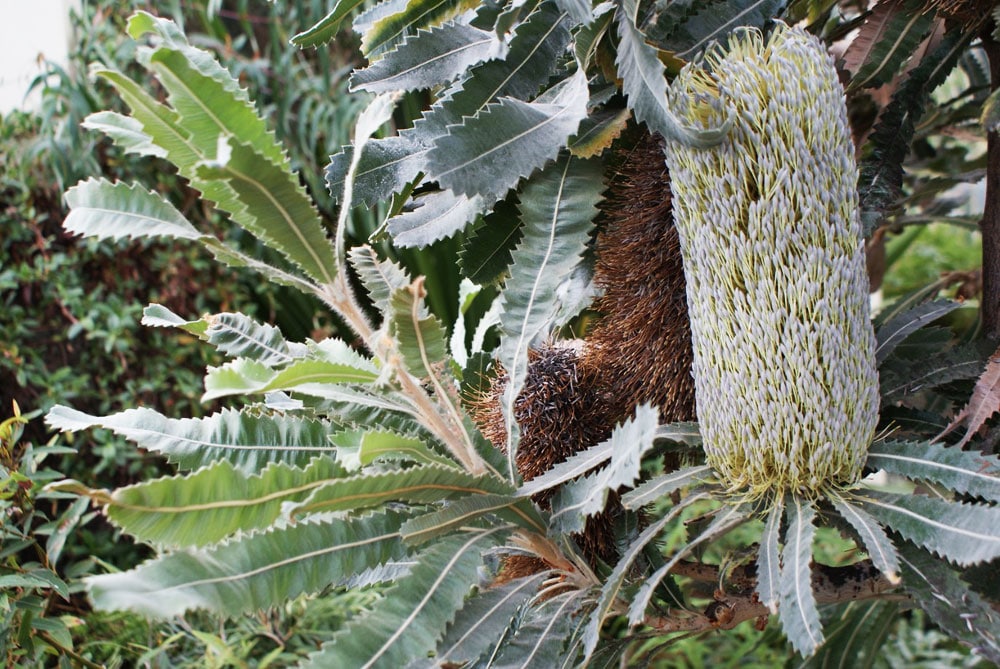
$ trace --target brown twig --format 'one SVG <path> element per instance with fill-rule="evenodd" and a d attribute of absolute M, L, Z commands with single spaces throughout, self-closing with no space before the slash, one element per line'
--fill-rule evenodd
<path fill-rule="evenodd" d="M 718 629 L 731 629 L 744 621 L 756 619 L 762 627 L 771 611 L 759 601 L 755 589 L 756 581 L 752 566 L 734 569 L 726 580 L 731 584 L 727 589 L 714 591 L 713 600 L 701 612 L 679 611 L 671 615 L 646 617 L 644 624 L 660 633 L 679 632 L 700 632 Z M 846 567 L 833 567 L 814 564 L 812 583 L 817 605 L 830 604 L 878 598 L 906 598 L 903 594 L 893 593 L 895 586 L 866 560 Z M 718 568 L 698 563 L 686 562 L 678 565 L 671 572 L 702 583 L 720 583 L 722 579 Z"/>

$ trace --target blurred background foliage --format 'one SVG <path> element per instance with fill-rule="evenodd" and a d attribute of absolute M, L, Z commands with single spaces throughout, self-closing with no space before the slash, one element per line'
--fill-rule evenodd
<path fill-rule="evenodd" d="M 323 0 L 174 0 L 153 4 L 127 0 L 86 1 L 73 17 L 77 38 L 66 69 L 50 63 L 33 85 L 41 91 L 41 109 L 32 113 L 13 112 L 0 121 L 0 422 L 0 473 L 5 481 L 0 488 L 0 662 L 12 666 L 160 666 L 201 667 L 284 666 L 311 650 L 314 630 L 335 628 L 367 602 L 356 594 L 295 601 L 284 610 L 230 622 L 193 617 L 157 627 L 126 613 L 93 613 L 72 583 L 99 563 L 126 570 L 147 555 L 69 497 L 45 494 L 43 484 L 63 474 L 93 487 L 117 487 L 168 472 L 163 463 L 98 430 L 75 443 L 54 443 L 36 418 L 57 401 L 98 416 L 145 403 L 173 416 L 201 416 L 220 407 L 199 402 L 202 372 L 213 361 L 210 347 L 187 346 L 175 331 L 140 326 L 142 307 L 153 301 L 192 319 L 206 312 L 239 311 L 279 326 L 289 339 L 320 338 L 338 330 L 330 316 L 302 294 L 226 269 L 195 247 L 141 242 L 110 245 L 70 237 L 62 230 L 64 190 L 79 180 L 100 175 L 152 184 L 202 229 L 213 229 L 212 215 L 165 163 L 124 154 L 79 124 L 90 112 L 121 108 L 121 101 L 86 76 L 89 62 L 129 71 L 135 43 L 124 37 L 123 22 L 137 8 L 156 12 L 180 22 L 193 44 L 211 50 L 237 75 L 279 136 L 324 217 L 330 222 L 337 213 L 322 179 L 329 156 L 347 142 L 356 115 L 368 101 L 364 95 L 347 95 L 347 77 L 359 63 L 355 37 L 347 31 L 329 48 L 301 50 L 288 46 L 290 36 L 316 23 L 330 9 Z M 938 111 L 922 120 L 908 167 L 904 211 L 878 234 L 885 245 L 881 294 L 885 301 L 928 285 L 976 300 L 980 255 L 976 185 L 986 170 L 982 134 L 953 131 L 974 115 L 989 87 L 983 58 L 972 50 L 952 81 L 935 92 Z M 787 659 L 778 634 L 745 632 L 684 639 L 649 656 L 653 665 L 684 667 L 773 667 Z M 900 620 L 874 667 L 974 666 L 968 654 L 935 630 L 919 612 Z M 456 257 L 459 241 L 447 240 L 422 251 L 381 250 L 428 279 L 429 305 L 446 324 L 457 318 L 458 277 L 456 263 L 433 260 Z M 353 213 L 351 234 L 356 242 L 369 238 L 386 212 L 358 210 Z M 395 124 L 406 127 L 419 114 L 421 99 L 405 102 Z M 25 414 L 15 416 L 14 401 Z"/>

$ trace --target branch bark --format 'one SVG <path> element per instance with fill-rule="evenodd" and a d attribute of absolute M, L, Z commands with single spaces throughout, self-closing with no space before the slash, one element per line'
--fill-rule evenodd
<path fill-rule="evenodd" d="M 729 583 L 725 590 L 715 589 L 712 600 L 701 612 L 680 611 L 672 615 L 647 617 L 644 623 L 659 633 L 680 632 L 701 632 L 720 629 L 730 629 L 747 620 L 758 620 L 758 626 L 762 629 L 770 612 L 756 597 L 756 578 L 751 567 L 740 567 L 725 578 L 714 566 L 688 562 L 679 564 L 673 571 L 676 575 L 686 576 L 699 583 L 715 585 L 725 580 Z M 813 588 L 818 605 L 880 598 L 905 599 L 905 595 L 892 592 L 896 587 L 875 568 L 869 560 L 845 567 L 813 566 Z"/>
<path fill-rule="evenodd" d="M 994 340 L 1000 339 L 1000 135 L 996 132 L 987 132 L 987 163 L 985 203 L 983 217 L 980 223 L 982 238 L 983 270 L 982 274 L 983 286 L 981 309 L 981 317 L 985 336 Z M 991 90 L 1000 89 L 1000 45 L 992 37 L 990 29 L 983 33 L 982 43 L 990 65 Z"/>

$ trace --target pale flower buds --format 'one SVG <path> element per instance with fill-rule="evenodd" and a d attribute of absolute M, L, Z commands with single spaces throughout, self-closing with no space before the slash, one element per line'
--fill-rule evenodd
<path fill-rule="evenodd" d="M 711 49 L 702 63 L 688 64 L 671 87 L 669 105 L 682 122 L 697 128 L 715 128 L 732 118 L 732 131 L 720 145 L 702 150 L 671 143 L 666 150 L 685 269 L 694 353 L 697 410 L 707 458 L 731 490 L 757 497 L 790 491 L 813 497 L 828 488 L 852 485 L 859 479 L 878 416 L 878 386 L 856 186 L 857 175 L 842 89 L 831 58 L 818 39 L 801 30 L 779 25 L 766 41 L 755 29 L 734 35 L 727 50 Z"/>

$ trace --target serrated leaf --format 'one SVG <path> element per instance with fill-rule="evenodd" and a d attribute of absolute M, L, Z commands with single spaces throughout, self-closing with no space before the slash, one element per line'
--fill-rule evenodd
<path fill-rule="evenodd" d="M 361 48 L 364 55 L 370 57 L 386 50 L 409 33 L 413 33 L 422 28 L 428 29 L 453 19 L 468 10 L 478 8 L 480 0 L 409 0 L 401 11 L 391 13 L 374 21 L 369 29 L 363 31 Z"/>
<path fill-rule="evenodd" d="M 366 245 L 350 248 L 348 254 L 351 264 L 368 293 L 377 309 L 384 314 L 389 312 L 391 296 L 398 290 L 402 289 L 409 285 L 411 281 L 405 270 L 393 261 L 380 259 L 372 247 Z"/>
<path fill-rule="evenodd" d="M 929 32 L 934 22 L 934 16 L 920 0 L 891 0 L 875 6 L 844 54 L 844 68 L 853 74 L 850 84 L 851 89 L 877 87 L 891 80 Z"/>
<path fill-rule="evenodd" d="M 776 499 L 769 510 L 760 541 L 760 546 L 757 558 L 757 591 L 760 602 L 769 609 L 772 615 L 777 613 L 780 599 L 781 577 L 781 558 L 779 550 L 779 540 L 782 517 L 785 513 L 786 495 L 782 495 Z"/>
<path fill-rule="evenodd" d="M 492 103 L 474 117 L 465 120 L 463 124 L 450 127 L 447 135 L 438 139 L 427 157 L 427 176 L 459 195 L 478 195 L 494 201 L 502 197 L 523 178 L 555 158 L 587 114 L 588 91 L 585 73 L 578 71 L 548 91 L 545 101 L 524 102 L 510 97 L 501 98 L 498 103 Z"/>
<path fill-rule="evenodd" d="M 697 484 L 712 476 L 713 469 L 707 465 L 684 467 L 666 474 L 655 477 L 643 483 L 627 493 L 622 498 L 623 505 L 629 509 L 637 509 L 657 501 L 669 494 L 686 486 Z"/>
<path fill-rule="evenodd" d="M 210 549 L 174 552 L 154 559 L 126 572 L 88 577 L 85 582 L 96 607 L 107 610 L 130 610 L 153 618 L 164 619 L 200 608 L 227 617 L 277 606 L 300 594 L 315 593 L 330 585 L 387 562 L 402 559 L 406 554 L 398 532 L 403 518 L 395 513 L 352 520 L 326 519 L 322 522 L 308 521 L 240 538 Z"/>
<path fill-rule="evenodd" d="M 403 535 L 405 540 L 414 544 L 425 542 L 469 524 L 482 517 L 493 514 L 514 525 L 545 535 L 546 525 L 531 501 L 511 494 L 494 494 L 490 493 L 464 497 L 453 502 L 444 509 L 413 518 L 403 526 Z"/>
<path fill-rule="evenodd" d="M 491 530 L 459 534 L 436 543 L 417 557 L 417 562 L 407 576 L 396 582 L 366 615 L 356 616 L 317 652 L 309 656 L 303 667 L 358 667 L 399 669 L 415 658 L 424 657 L 435 648 L 446 627 L 454 618 L 472 587 L 477 584 L 484 553 L 502 538 L 504 530 L 500 527 Z"/>
<path fill-rule="evenodd" d="M 776 16 L 780 15 L 786 4 L 786 0 L 736 0 L 719 4 L 709 3 L 695 3 L 691 5 L 697 9 L 686 16 L 685 20 L 671 31 L 669 41 L 665 46 L 675 52 L 676 57 L 690 61 L 713 42 L 723 43 L 727 37 L 739 28 L 748 26 L 763 28 Z"/>
<path fill-rule="evenodd" d="M 521 238 L 521 224 L 515 205 L 502 201 L 468 236 L 460 255 L 460 264 L 463 275 L 475 283 L 484 286 L 499 280 L 505 275 L 512 260 L 512 252 Z"/>
<path fill-rule="evenodd" d="M 904 543 L 900 548 L 903 584 L 906 590 L 929 615 L 934 622 L 953 637 L 974 648 L 976 652 L 995 664 L 1000 664 L 1000 616 L 992 605 L 974 591 L 945 563 L 910 544 Z"/>
<path fill-rule="evenodd" d="M 972 396 L 967 404 L 952 421 L 939 438 L 953 429 L 963 421 L 967 422 L 966 433 L 956 446 L 961 449 L 1000 408 L 1000 349 L 990 359 L 975 385 Z"/>
<path fill-rule="evenodd" d="M 450 190 L 445 190 L 422 195 L 413 201 L 415 208 L 388 219 L 387 228 L 395 244 L 403 248 L 424 247 L 438 241 L 455 235 L 489 209 L 489 202 L 478 194 L 470 196 L 457 194 Z"/>
<path fill-rule="evenodd" d="M 389 198 L 392 194 L 400 192 L 416 178 L 422 167 L 422 157 L 427 149 L 416 144 L 408 137 L 393 136 L 367 141 L 363 146 L 354 177 L 352 198 L 355 204 L 371 207 Z M 331 157 L 331 161 L 324 170 L 325 182 L 334 201 L 339 202 L 344 191 L 344 182 L 354 157 L 355 147 L 347 146 Z"/>
<path fill-rule="evenodd" d="M 81 124 L 84 128 L 100 131 L 109 136 L 113 141 L 115 145 L 123 149 L 126 154 L 131 153 L 139 155 L 166 158 L 168 154 L 164 148 L 153 142 L 152 137 L 144 131 L 142 123 L 135 118 L 110 111 L 100 111 L 88 115 Z"/>
<path fill-rule="evenodd" d="M 861 540 L 863 549 L 867 551 L 874 566 L 892 583 L 898 583 L 900 566 L 895 546 L 877 521 L 858 506 L 851 503 L 850 498 L 846 498 L 837 492 L 828 497 L 834 507 L 843 518 L 854 528 Z"/>
<path fill-rule="evenodd" d="M 304 500 L 330 480 L 346 475 L 346 471 L 329 458 L 317 458 L 303 470 L 279 463 L 267 467 L 258 474 L 246 475 L 224 460 L 186 475 L 160 478 L 117 489 L 105 500 L 99 498 L 110 521 L 139 540 L 166 547 L 207 546 L 236 533 L 266 528 L 277 520 L 283 505 Z"/>
<path fill-rule="evenodd" d="M 419 378 L 436 377 L 437 373 L 436 369 L 444 360 L 447 352 L 444 328 L 435 316 L 428 311 L 423 301 L 425 294 L 422 276 L 408 286 L 394 292 L 390 302 L 392 313 L 392 332 L 407 370 Z"/>
<path fill-rule="evenodd" d="M 649 607 L 655 591 L 662 581 L 679 562 L 698 546 L 724 534 L 747 520 L 751 510 L 746 504 L 733 504 L 718 510 L 712 522 L 678 551 L 669 560 L 643 581 L 628 609 L 629 622 L 632 626 L 642 622 Z"/>
<path fill-rule="evenodd" d="M 64 432 L 102 427 L 135 442 L 140 447 L 163 454 L 183 470 L 194 470 L 219 460 L 228 461 L 236 468 L 248 474 L 260 471 L 271 462 L 304 467 L 315 457 L 323 455 L 334 456 L 337 450 L 327 440 L 332 427 L 328 423 L 288 416 L 252 415 L 228 409 L 204 418 L 170 419 L 148 408 L 132 409 L 102 418 L 57 405 L 46 416 L 46 425 Z"/>
<path fill-rule="evenodd" d="M 576 157 L 585 159 L 600 155 L 604 150 L 609 148 L 614 141 L 624 130 L 631 115 L 631 110 L 627 109 L 602 111 L 587 117 L 581 123 L 577 133 L 568 141 L 568 147 L 571 153 Z"/>
<path fill-rule="evenodd" d="M 721 141 L 728 131 L 728 126 L 713 130 L 697 131 L 683 127 L 667 105 L 667 86 L 664 67 L 655 48 L 646 43 L 645 36 L 637 26 L 636 22 L 639 0 L 623 0 L 618 6 L 615 18 L 620 42 L 617 49 L 616 64 L 622 83 L 622 89 L 628 98 L 630 106 L 637 121 L 645 123 L 651 132 L 658 133 L 666 139 L 679 141 L 687 145 L 709 147 Z"/>
<path fill-rule="evenodd" d="M 291 43 L 300 48 L 320 46 L 333 39 L 336 35 L 341 21 L 355 9 L 363 4 L 363 0 L 337 0 L 333 5 L 326 16 L 308 29 L 295 35 L 290 39 Z"/>
<path fill-rule="evenodd" d="M 925 480 L 939 484 L 957 492 L 983 498 L 992 502 L 1000 502 L 1000 458 L 975 451 L 963 451 L 960 446 L 946 447 L 942 444 L 926 442 L 894 442 L 876 442 L 870 447 L 867 466 L 874 469 L 881 469 L 915 480 Z"/>
<path fill-rule="evenodd" d="M 574 591 L 558 595 L 530 609 L 520 621 L 513 635 L 504 641 L 495 660 L 489 665 L 498 669 L 551 669 L 567 659 L 572 659 L 575 653 L 567 653 L 567 645 L 572 639 L 574 630 L 581 623 L 578 613 L 585 601 L 585 593 Z"/>
<path fill-rule="evenodd" d="M 429 504 L 467 495 L 500 494 L 508 492 L 510 487 L 496 478 L 474 476 L 452 467 L 430 464 L 405 469 L 374 472 L 364 471 L 355 476 L 330 481 L 326 484 L 313 488 L 307 497 L 303 496 L 300 502 L 287 507 L 287 512 L 292 518 L 308 514 L 338 511 L 354 511 L 383 505 L 389 502 L 401 502 L 413 504 Z"/>
<path fill-rule="evenodd" d="M 359 383 L 370 383 L 378 379 L 378 371 L 371 365 L 356 365 L 352 359 L 339 362 L 321 360 L 297 360 L 279 370 L 275 370 L 257 361 L 244 358 L 238 358 L 220 367 L 209 367 L 205 379 L 205 392 L 202 397 L 202 401 L 238 394 L 261 394 L 280 390 L 300 392 L 309 395 L 325 397 L 324 387 L 330 384 Z"/>
<path fill-rule="evenodd" d="M 553 531 L 565 534 L 583 531 L 586 519 L 604 510 L 609 493 L 626 486 L 631 487 L 640 475 L 642 456 L 653 447 L 655 431 L 659 421 L 659 410 L 646 403 L 636 407 L 634 416 L 615 428 L 610 438 L 606 441 L 611 451 L 610 461 L 606 467 L 562 486 L 552 501 L 552 512 L 550 518 L 550 527 Z"/>
<path fill-rule="evenodd" d="M 198 167 L 197 174 L 204 179 L 218 179 L 226 181 L 239 198 L 239 204 L 219 202 L 220 207 L 227 209 L 236 223 L 282 254 L 314 280 L 323 284 L 332 284 L 336 268 L 333 246 L 325 233 L 317 210 L 301 185 L 287 167 L 276 164 L 249 145 L 230 139 L 229 144 L 231 152 L 225 162 L 205 163 Z"/>
<path fill-rule="evenodd" d="M 817 653 L 800 662 L 796 659 L 795 669 L 871 669 L 879 658 L 882 646 L 897 622 L 900 614 L 899 603 L 887 601 L 853 602 L 845 607 L 839 618 L 827 624 L 825 630 L 826 640 Z"/>
<path fill-rule="evenodd" d="M 940 351 L 929 359 L 923 358 L 911 361 L 891 361 L 882 366 L 879 371 L 880 390 L 884 407 L 906 396 L 956 380 L 975 378 L 982 373 L 985 363 L 983 353 L 977 345 L 953 347 Z"/>
<path fill-rule="evenodd" d="M 143 189 L 138 185 L 91 178 L 78 184 L 66 192 L 65 197 L 71 211 L 63 221 L 63 226 L 69 233 L 104 239 L 163 237 L 196 240 L 205 237 L 168 201 L 156 192 Z"/>
<path fill-rule="evenodd" d="M 430 448 L 423 439 L 387 430 L 369 430 L 362 431 L 356 443 L 358 447 L 358 457 L 362 465 L 368 465 L 378 460 L 385 461 L 396 461 L 400 460 L 423 464 L 436 464 L 454 468 L 458 467 L 457 463 L 449 457 L 440 454 Z"/>
<path fill-rule="evenodd" d="M 620 559 L 602 585 L 596 605 L 589 617 L 584 635 L 584 661 L 590 660 L 601 638 L 600 633 L 604 623 L 611 610 L 621 603 L 619 599 L 627 577 L 634 563 L 648 545 L 671 523 L 677 521 L 684 509 L 709 497 L 709 493 L 701 492 L 692 495 L 675 506 L 663 517 L 653 522 L 624 550 Z"/>
<path fill-rule="evenodd" d="M 917 495 L 901 497 L 868 491 L 864 497 L 858 497 L 858 502 L 879 521 L 898 533 L 904 538 L 959 565 L 969 565 L 1000 557 L 1000 508 L 984 505 L 953 502 Z"/>
<path fill-rule="evenodd" d="M 534 597 L 547 573 L 522 578 L 482 591 L 464 605 L 438 646 L 434 661 L 429 660 L 427 669 L 449 662 L 457 663 L 476 660 L 487 647 L 497 642 L 507 631 L 513 619 L 524 606 Z"/>
<path fill-rule="evenodd" d="M 481 30 L 464 23 L 449 22 L 428 30 L 419 30 L 412 36 L 405 39 L 399 47 L 365 69 L 354 72 L 351 78 L 352 89 L 360 89 L 375 93 L 403 90 L 409 91 L 428 88 L 450 82 L 477 63 L 502 56 L 505 48 L 494 32 Z"/>
<path fill-rule="evenodd" d="M 961 303 L 948 300 L 938 300 L 917 305 L 909 310 L 894 317 L 879 328 L 876 333 L 877 344 L 875 354 L 877 364 L 881 364 L 903 340 L 913 332 L 962 306 Z"/>
<path fill-rule="evenodd" d="M 148 327 L 172 327 L 181 329 L 204 340 L 208 325 L 204 319 L 186 320 L 160 304 L 152 303 L 144 308 L 141 323 Z"/>
<path fill-rule="evenodd" d="M 807 657 L 813 654 L 822 643 L 824 639 L 811 578 L 812 547 L 815 531 L 814 523 L 816 512 L 811 502 L 793 494 L 786 504 L 787 527 L 782 558 L 779 613 L 782 629 L 796 651 Z"/>
<path fill-rule="evenodd" d="M 213 237 L 203 241 L 204 245 L 212 254 L 216 260 L 232 268 L 245 268 L 253 270 L 270 282 L 277 284 L 294 288 L 304 294 L 312 296 L 316 296 L 316 286 L 310 281 L 267 263 L 256 259 L 236 249 L 226 245 Z"/>
<path fill-rule="evenodd" d="M 599 164 L 570 157 L 562 160 L 526 185 L 521 195 L 521 208 L 524 234 L 502 296 L 501 328 L 504 334 L 497 355 L 508 374 L 508 385 L 503 398 L 505 416 L 511 421 L 514 402 L 523 385 L 527 369 L 528 351 L 538 337 L 543 336 L 554 320 L 559 307 L 558 285 L 572 273 L 587 245 L 601 190 L 601 172 Z M 516 450 L 516 438 L 509 440 L 508 459 L 512 463 Z"/>
<path fill-rule="evenodd" d="M 882 224 L 888 209 L 894 205 L 899 195 L 903 176 L 902 164 L 908 153 L 917 123 L 925 110 L 930 94 L 948 75 L 966 49 L 970 36 L 959 25 L 946 32 L 942 41 L 918 66 L 911 70 L 882 113 L 870 137 L 871 152 L 859 165 L 859 188 L 861 219 L 866 236 Z"/>

